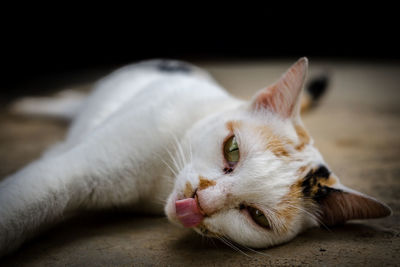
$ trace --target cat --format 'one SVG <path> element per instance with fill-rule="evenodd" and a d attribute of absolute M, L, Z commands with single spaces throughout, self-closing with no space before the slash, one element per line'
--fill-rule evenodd
<path fill-rule="evenodd" d="M 389 207 L 373 198 L 344 186 L 324 161 L 300 119 L 300 110 L 312 103 L 302 95 L 308 67 L 308 60 L 302 57 L 273 84 L 261 90 L 249 101 L 238 100 L 220 87 L 206 71 L 184 62 L 168 60 L 151 60 L 123 67 L 97 82 L 93 93 L 78 106 L 74 100 L 70 105 L 55 104 L 50 101 L 20 103 L 19 110 L 62 113 L 54 110 L 62 107 L 70 117 L 75 117 L 65 140 L 46 151 L 42 157 L 0 182 L 0 254 L 3 255 L 18 248 L 23 242 L 49 226 L 67 217 L 86 210 L 118 208 L 155 214 L 165 214 L 172 223 L 192 229 L 202 235 L 227 238 L 241 245 L 256 248 L 265 248 L 286 242 L 310 227 L 340 224 L 353 219 L 379 218 L 392 214 Z"/>

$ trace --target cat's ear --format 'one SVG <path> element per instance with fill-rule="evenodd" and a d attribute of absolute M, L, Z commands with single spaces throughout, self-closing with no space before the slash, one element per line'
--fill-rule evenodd
<path fill-rule="evenodd" d="M 391 215 L 392 211 L 387 205 L 371 197 L 346 187 L 340 184 L 337 184 L 333 186 L 324 188 L 324 193 L 316 199 L 320 209 L 317 213 L 321 221 L 324 225 L 330 226 L 338 224 L 342 224 L 349 220 L 358 219 L 368 219 L 385 217 Z"/>
<path fill-rule="evenodd" d="M 343 223 L 349 220 L 358 219 L 365 219 L 385 217 L 391 215 L 392 211 L 387 205 L 371 197 L 349 188 L 342 185 L 337 177 L 329 171 L 327 167 L 323 165 L 319 165 L 309 171 L 305 177 L 299 182 L 304 199 L 312 200 L 313 204 L 311 207 L 312 211 L 318 218 L 321 224 L 329 226 Z"/>
<path fill-rule="evenodd" d="M 255 110 L 259 110 L 266 109 L 278 114 L 284 118 L 297 117 L 300 113 L 300 99 L 306 76 L 308 67 L 308 62 L 307 58 L 303 57 L 290 67 L 284 75 L 275 83 L 257 93 L 252 101 L 251 107 Z"/>

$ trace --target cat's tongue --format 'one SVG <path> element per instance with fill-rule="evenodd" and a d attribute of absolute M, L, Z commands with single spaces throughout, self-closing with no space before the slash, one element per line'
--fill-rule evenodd
<path fill-rule="evenodd" d="M 197 201 L 193 198 L 189 198 L 185 199 L 179 200 L 175 202 L 176 212 L 177 217 L 184 227 L 194 227 L 200 224 L 204 217 L 199 208 Z"/>

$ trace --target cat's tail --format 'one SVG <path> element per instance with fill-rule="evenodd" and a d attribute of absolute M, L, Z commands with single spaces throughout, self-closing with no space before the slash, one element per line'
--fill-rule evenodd
<path fill-rule="evenodd" d="M 303 96 L 301 102 L 301 113 L 306 112 L 316 107 L 327 91 L 327 90 L 329 86 L 329 77 L 328 73 L 322 73 L 320 74 L 315 76 L 310 79 L 306 85 Z"/>
<path fill-rule="evenodd" d="M 26 97 L 19 99 L 11 104 L 9 108 L 11 113 L 20 115 L 36 117 L 57 118 L 59 119 L 72 120 L 79 112 L 87 95 L 84 93 L 77 90 L 69 89 L 60 92 L 53 96 L 31 97 Z"/>

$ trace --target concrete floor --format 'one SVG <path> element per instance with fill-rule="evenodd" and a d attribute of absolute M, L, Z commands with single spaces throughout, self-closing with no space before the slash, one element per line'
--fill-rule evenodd
<path fill-rule="evenodd" d="M 268 265 L 381 266 L 400 265 L 400 134 L 400 65 L 345 62 L 311 62 L 311 75 L 326 67 L 332 74 L 332 86 L 320 106 L 315 110 L 304 116 L 304 121 L 322 154 L 344 184 L 382 200 L 392 207 L 394 215 L 388 218 L 364 221 L 356 221 L 328 230 L 315 228 L 305 232 L 287 244 L 265 250 L 259 253 L 243 249 L 243 254 L 215 240 L 206 240 L 186 229 L 181 229 L 169 224 L 166 218 L 106 212 L 95 214 L 87 214 L 74 218 L 56 226 L 39 237 L 26 244 L 18 251 L 4 258 L 0 265 L 9 266 L 151 266 L 217 266 Z M 16 170 L 39 155 L 45 148 L 63 137 L 67 124 L 54 120 L 24 118 L 9 114 L 3 110 L 0 116 L 0 178 Z M 206 63 L 200 64 L 211 72 L 219 82 L 239 97 L 248 98 L 258 89 L 274 81 L 292 62 L 275 62 Z"/>

